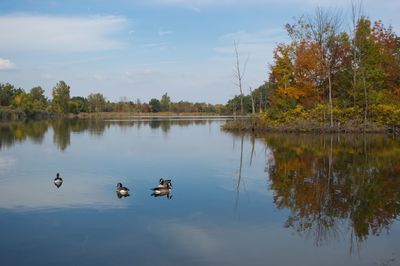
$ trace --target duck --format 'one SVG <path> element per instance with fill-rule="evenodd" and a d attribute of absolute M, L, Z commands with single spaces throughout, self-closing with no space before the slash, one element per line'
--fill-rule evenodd
<path fill-rule="evenodd" d="M 159 184 L 156 188 L 166 188 L 169 187 L 167 186 L 172 187 L 172 183 L 171 179 L 163 180 L 165 179 L 161 178 L 160 177 Z"/>
<path fill-rule="evenodd" d="M 156 197 L 163 196 L 167 196 L 168 199 L 171 199 L 172 197 L 172 195 L 170 195 L 171 190 L 172 191 L 171 187 L 171 183 L 167 182 L 164 187 L 156 187 L 152 189 L 153 191 L 154 192 L 150 195 Z"/>
<path fill-rule="evenodd" d="M 119 182 L 117 185 L 117 186 L 116 190 L 117 194 L 124 196 L 130 195 L 129 194 L 129 189 L 123 186 L 122 183 Z"/>
<path fill-rule="evenodd" d="M 60 177 L 59 173 L 57 173 L 55 178 L 54 181 L 55 186 L 58 188 L 62 185 L 63 181 L 64 180 Z"/>

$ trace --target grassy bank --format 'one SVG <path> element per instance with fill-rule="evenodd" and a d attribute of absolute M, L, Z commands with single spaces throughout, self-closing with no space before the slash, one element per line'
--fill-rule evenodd
<path fill-rule="evenodd" d="M 236 131 L 260 133 L 267 132 L 288 132 L 301 133 L 303 132 L 318 133 L 383 133 L 400 134 L 400 128 L 396 126 L 377 125 L 373 123 L 369 123 L 365 125 L 354 121 L 350 121 L 346 123 L 336 123 L 334 127 L 331 128 L 328 124 L 324 124 L 318 121 L 312 120 L 298 119 L 290 122 L 282 123 L 276 122 L 272 123 L 268 123 L 259 116 L 255 116 L 248 119 L 235 120 L 226 122 L 222 128 L 228 131 Z"/>

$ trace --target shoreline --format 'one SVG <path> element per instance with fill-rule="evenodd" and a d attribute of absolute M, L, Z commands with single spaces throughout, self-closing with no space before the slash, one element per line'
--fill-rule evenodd
<path fill-rule="evenodd" d="M 55 120 L 60 119 L 146 119 L 169 118 L 173 119 L 190 118 L 194 119 L 199 118 L 215 118 L 232 119 L 236 116 L 228 114 L 204 113 L 192 112 L 194 113 L 188 112 L 179 113 L 169 112 L 145 113 L 121 112 L 107 112 L 87 113 L 71 114 L 73 113 L 63 114 L 59 114 L 44 112 L 36 114 L 32 116 L 27 116 L 24 112 L 16 110 L 8 111 L 1 110 L 3 111 L 0 114 L 0 122 L 35 121 Z"/>
<path fill-rule="evenodd" d="M 80 119 L 95 118 L 105 118 L 109 119 L 118 118 L 199 118 L 197 117 L 206 118 L 234 118 L 234 115 L 227 114 L 205 113 L 189 113 L 185 112 L 181 113 L 168 112 L 146 113 L 141 113 L 119 112 L 101 112 L 99 113 L 88 113 L 70 114 L 66 115 L 66 118 L 76 118 Z M 246 115 L 242 117 L 247 117 Z"/>
<path fill-rule="evenodd" d="M 329 134 L 333 133 L 350 134 L 385 134 L 400 135 L 400 127 L 396 126 L 380 126 L 370 123 L 364 128 L 364 124 L 349 123 L 331 128 L 327 125 L 324 126 L 314 121 L 309 121 L 299 120 L 290 124 L 268 125 L 260 121 L 258 117 L 253 118 L 228 121 L 222 126 L 223 130 L 230 132 L 240 132 L 260 134 L 265 133 L 299 133 L 322 134 Z"/>

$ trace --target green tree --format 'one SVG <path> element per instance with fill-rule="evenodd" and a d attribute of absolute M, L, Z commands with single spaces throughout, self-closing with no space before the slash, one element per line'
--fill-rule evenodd
<path fill-rule="evenodd" d="M 53 89 L 52 94 L 53 98 L 52 103 L 54 110 L 58 113 L 67 113 L 68 111 L 70 96 L 70 88 L 64 81 L 60 81 Z"/>
<path fill-rule="evenodd" d="M 40 110 L 44 110 L 47 108 L 48 104 L 48 100 L 46 96 L 44 95 L 45 91 L 39 86 L 37 87 L 32 88 L 28 94 L 28 98 L 30 102 L 31 100 L 32 109 L 36 111 Z"/>
<path fill-rule="evenodd" d="M 37 87 L 35 87 L 30 90 L 30 93 L 33 101 L 47 102 L 47 99 L 45 95 L 44 96 L 45 91 L 39 86 Z"/>
<path fill-rule="evenodd" d="M 85 98 L 80 96 L 76 96 L 71 98 L 70 103 L 71 105 L 71 101 L 73 103 L 71 107 L 75 109 L 69 111 L 72 113 L 77 113 L 84 112 L 88 112 L 88 100 Z"/>
<path fill-rule="evenodd" d="M 6 84 L 0 84 L 0 105 L 3 106 L 9 106 L 11 105 L 15 95 L 17 94 L 17 92 L 16 88 L 12 85 L 8 83 L 4 83 Z"/>
<path fill-rule="evenodd" d="M 161 109 L 160 101 L 158 99 L 152 98 L 154 99 L 151 99 L 149 103 L 151 112 L 159 112 Z"/>
<path fill-rule="evenodd" d="M 383 70 L 381 66 L 381 54 L 375 41 L 372 34 L 371 23 L 369 19 L 362 17 L 358 22 L 357 28 L 355 36 L 355 41 L 356 49 L 358 53 L 358 67 L 357 71 L 360 77 L 358 87 L 362 90 L 364 98 L 364 124 L 366 124 L 368 120 L 368 116 L 370 100 L 370 94 L 371 90 L 376 90 L 382 87 L 384 76 Z"/>
<path fill-rule="evenodd" d="M 166 112 L 170 111 L 170 108 L 171 102 L 170 98 L 166 92 L 162 97 L 160 101 L 160 109 L 162 112 Z"/>
<path fill-rule="evenodd" d="M 100 93 L 96 93 L 94 94 L 90 94 L 88 97 L 88 101 L 89 111 L 92 112 L 101 112 L 105 111 L 106 105 L 106 100 L 104 96 Z"/>
<path fill-rule="evenodd" d="M 242 97 L 240 95 L 236 95 L 234 98 L 230 99 L 226 105 L 227 110 L 231 112 L 241 112 L 241 99 Z M 252 107 L 251 96 L 249 95 L 247 95 L 243 97 L 243 106 L 244 112 L 243 114 L 250 113 L 252 112 Z"/>

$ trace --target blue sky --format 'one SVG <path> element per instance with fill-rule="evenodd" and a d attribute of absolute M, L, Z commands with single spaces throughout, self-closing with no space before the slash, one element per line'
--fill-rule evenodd
<path fill-rule="evenodd" d="M 40 84 L 50 97 L 52 87 L 61 79 L 71 86 L 71 95 L 86 96 L 94 92 L 101 92 L 110 100 L 117 101 L 124 97 L 134 101 L 139 98 L 143 101 L 161 97 L 166 91 L 174 101 L 185 100 L 216 103 L 224 103 L 239 91 L 234 84 L 234 54 L 233 41 L 237 39 L 242 62 L 248 60 L 244 81 L 245 90 L 261 85 L 268 77 L 268 65 L 271 61 L 273 48 L 279 43 L 288 40 L 282 25 L 306 13 L 312 13 L 316 6 L 342 9 L 347 27 L 351 1 L 343 0 L 330 1 L 326 0 L 221 0 L 217 1 L 209 0 L 113 0 L 66 1 L 44 0 L 0 1 L 0 83 L 9 82 L 27 90 Z M 363 0 L 364 13 L 372 19 L 381 19 L 387 25 L 391 24 L 395 32 L 399 33 L 400 23 L 400 1 L 394 0 L 381 1 Z"/>

